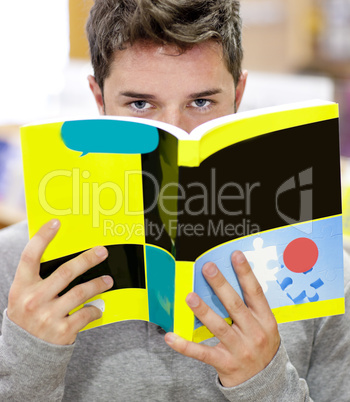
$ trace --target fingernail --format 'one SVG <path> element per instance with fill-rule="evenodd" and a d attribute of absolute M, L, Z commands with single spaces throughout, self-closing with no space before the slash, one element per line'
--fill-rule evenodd
<path fill-rule="evenodd" d="M 49 228 L 51 229 L 55 229 L 59 227 L 60 223 L 61 222 L 57 219 L 53 219 L 50 221 Z"/>
<path fill-rule="evenodd" d="M 107 276 L 103 276 L 102 278 L 105 283 L 109 286 L 113 283 L 113 281 L 112 277 L 105 275 Z"/>
<path fill-rule="evenodd" d="M 198 307 L 200 302 L 200 300 L 198 296 L 194 293 L 191 293 L 187 296 L 186 300 L 187 304 L 191 307 Z"/>
<path fill-rule="evenodd" d="M 236 251 L 235 256 L 235 258 L 238 263 L 242 263 L 246 262 L 246 259 L 244 253 L 240 251 Z"/>
<path fill-rule="evenodd" d="M 171 345 L 175 343 L 177 341 L 178 337 L 178 336 L 173 333 L 167 333 L 165 339 L 167 343 L 167 344 Z"/>
<path fill-rule="evenodd" d="M 204 270 L 205 274 L 210 277 L 214 277 L 215 276 L 217 272 L 217 268 L 216 267 L 213 263 L 208 263 L 210 264 L 206 264 Z"/>
<path fill-rule="evenodd" d="M 98 308 L 102 313 L 105 311 L 105 302 L 101 299 L 97 299 L 95 300 L 85 304 L 84 306 L 94 306 Z"/>
<path fill-rule="evenodd" d="M 106 257 L 108 254 L 107 249 L 105 247 L 101 246 L 96 246 L 98 247 L 94 247 L 94 251 L 97 256 L 103 258 L 101 257 Z"/>

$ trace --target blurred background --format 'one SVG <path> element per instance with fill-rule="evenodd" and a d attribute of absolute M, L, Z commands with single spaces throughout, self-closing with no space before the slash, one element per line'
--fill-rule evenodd
<path fill-rule="evenodd" d="M 88 86 L 87 77 L 92 71 L 89 61 L 88 47 L 84 32 L 86 19 L 93 0 L 0 0 L 0 224 L 1 228 L 25 218 L 25 203 L 23 190 L 19 126 L 40 120 L 98 116 L 98 112 Z M 249 71 L 249 80 L 240 110 L 245 110 L 316 98 L 338 102 L 340 106 L 340 122 L 343 192 L 344 233 L 350 237 L 350 0 L 242 0 L 243 38 L 245 54 L 243 67 Z"/>

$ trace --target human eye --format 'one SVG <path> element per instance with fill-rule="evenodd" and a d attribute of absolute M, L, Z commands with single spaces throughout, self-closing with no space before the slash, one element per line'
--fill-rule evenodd
<path fill-rule="evenodd" d="M 206 111 L 210 109 L 213 105 L 215 103 L 211 100 L 203 98 L 204 99 L 195 99 L 195 100 L 191 102 L 189 106 L 200 111 Z"/>
<path fill-rule="evenodd" d="M 143 113 L 147 111 L 152 108 L 152 105 L 148 102 L 144 100 L 138 100 L 136 101 L 130 102 L 129 105 L 130 108 L 137 113 Z"/>

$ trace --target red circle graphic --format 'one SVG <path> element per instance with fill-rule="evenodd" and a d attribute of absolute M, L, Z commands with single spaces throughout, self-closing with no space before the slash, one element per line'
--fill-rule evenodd
<path fill-rule="evenodd" d="M 318 258 L 318 248 L 314 241 L 310 239 L 306 238 L 299 238 L 290 242 L 287 246 L 283 254 L 283 259 L 286 267 L 291 271 L 297 273 L 301 273 L 306 272 L 313 268 Z"/>

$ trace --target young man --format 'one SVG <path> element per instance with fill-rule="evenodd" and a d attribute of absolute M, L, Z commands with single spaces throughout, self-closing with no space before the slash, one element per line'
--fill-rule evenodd
<path fill-rule="evenodd" d="M 233 253 L 232 262 L 245 296 L 246 306 L 211 262 L 204 266 L 203 274 L 225 306 L 234 322 L 231 327 L 214 314 L 196 294 L 189 294 L 186 301 L 195 314 L 217 337 L 200 344 L 192 344 L 172 334 L 165 334 L 157 325 L 138 321 L 113 324 L 77 334 L 88 323 L 100 317 L 101 312 L 96 307 L 86 307 L 68 317 L 70 310 L 113 285 L 110 277 L 103 277 L 75 287 L 61 297 L 56 297 L 74 278 L 106 258 L 108 252 L 102 247 L 96 247 L 65 264 L 43 281 L 39 276 L 40 257 L 59 228 L 59 221 L 53 220 L 42 227 L 26 246 L 27 235 L 25 223 L 3 231 L 0 240 L 2 250 L 0 308 L 4 312 L 0 350 L 0 400 L 50 401 L 61 400 L 106 401 L 112 399 L 118 401 L 193 401 L 302 401 L 314 399 L 318 401 L 348 400 L 349 384 L 344 379 L 349 362 L 349 321 L 342 316 L 277 325 L 259 285 L 242 253 Z M 241 102 L 247 74 L 241 71 L 242 51 L 238 0 L 204 0 L 96 0 L 87 26 L 95 77 L 89 77 L 89 83 L 101 114 L 145 117 L 173 124 L 190 131 L 202 122 L 235 112 Z"/>

